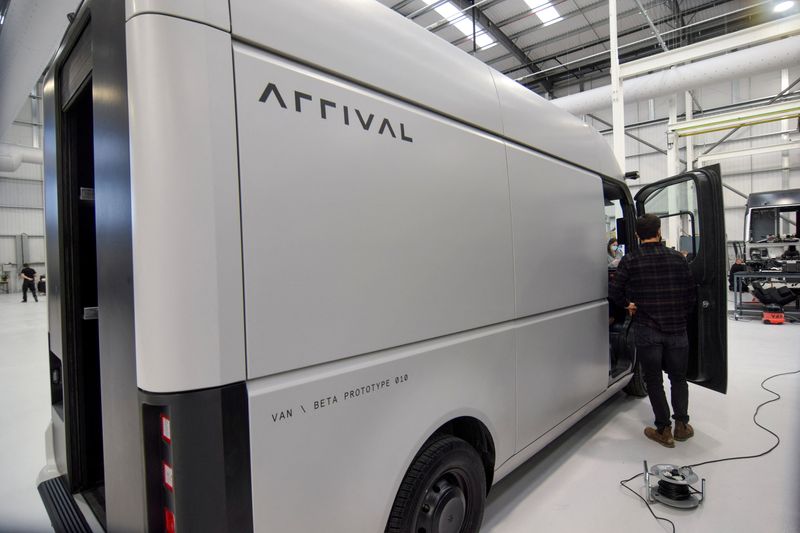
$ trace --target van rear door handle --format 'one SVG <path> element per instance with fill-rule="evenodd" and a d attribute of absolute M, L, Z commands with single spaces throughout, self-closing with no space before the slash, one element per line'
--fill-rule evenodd
<path fill-rule="evenodd" d="M 83 310 L 83 320 L 98 320 L 98 307 L 94 307 L 85 307 Z"/>

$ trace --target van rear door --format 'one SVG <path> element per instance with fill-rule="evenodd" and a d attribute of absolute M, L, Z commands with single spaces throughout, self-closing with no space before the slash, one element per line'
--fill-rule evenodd
<path fill-rule="evenodd" d="M 727 386 L 727 317 L 725 239 L 722 184 L 719 164 L 692 171 L 645 186 L 635 196 L 637 214 L 652 213 L 661 219 L 662 237 L 666 245 L 680 251 L 686 256 L 697 287 L 697 305 L 687 321 L 690 346 L 688 380 L 702 386 L 725 394 Z"/>

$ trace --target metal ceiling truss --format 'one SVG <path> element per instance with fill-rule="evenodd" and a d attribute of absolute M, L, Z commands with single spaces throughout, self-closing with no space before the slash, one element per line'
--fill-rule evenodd
<path fill-rule="evenodd" d="M 538 76 L 547 77 L 555 85 L 566 80 L 570 80 L 577 75 L 585 81 L 608 75 L 607 71 L 610 63 L 610 58 L 603 54 L 597 54 L 594 60 L 579 66 L 566 69 L 560 73 L 544 72 Z M 744 14 L 734 19 L 721 22 L 715 21 L 698 23 L 692 31 L 693 41 L 700 41 L 753 26 L 755 18 L 750 14 Z M 660 46 L 654 42 L 650 42 L 638 47 L 629 49 L 620 54 L 620 62 L 624 63 L 662 52 Z M 539 83 L 535 76 L 522 84 L 528 87 L 533 87 Z"/>
<path fill-rule="evenodd" d="M 569 55 L 600 45 L 607 43 L 609 39 L 606 37 L 585 43 L 576 46 L 557 53 L 537 59 L 538 64 L 557 59 L 561 57 Z M 620 39 L 647 30 L 648 24 L 644 24 L 619 32 Z M 695 13 L 730 2 L 733 0 L 723 0 L 710 5 L 698 6 L 686 12 L 688 13 Z M 585 31 L 585 28 L 579 28 L 565 33 L 550 41 L 550 43 L 560 39 L 575 36 Z M 503 71 L 503 73 L 509 75 L 514 72 L 520 70 L 523 66 L 517 66 Z M 655 24 L 662 24 L 668 21 L 672 17 L 666 17 L 655 21 Z M 528 47 L 524 47 L 522 51 L 528 51 L 540 45 L 537 43 Z M 622 13 L 620 19 L 628 13 L 633 14 L 638 12 L 638 8 L 630 11 Z M 509 57 L 507 56 L 494 59 L 488 62 L 491 64 Z M 754 13 L 752 6 L 741 10 Z M 608 23 L 607 17 L 597 22 L 601 22 Z M 657 1 L 648 5 L 655 5 Z"/>
<path fill-rule="evenodd" d="M 555 60 L 560 57 L 581 51 L 585 49 L 600 45 L 607 47 L 609 36 L 604 36 L 588 42 L 577 45 L 564 51 L 537 59 L 536 63 L 540 64 L 549 60 Z M 546 44 L 552 44 L 561 40 L 570 38 L 584 33 L 588 28 L 581 27 L 558 35 L 548 40 Z M 648 25 L 644 24 L 618 33 L 620 38 L 646 30 Z M 592 10 L 599 6 L 604 6 L 608 4 L 607 0 L 602 0 L 583 8 L 584 12 Z M 620 13 L 618 19 L 623 19 L 638 13 L 638 8 Z M 490 65 L 508 59 L 511 55 L 507 54 L 493 59 L 488 62 Z M 544 44 L 537 42 L 522 48 L 527 53 Z M 597 20 L 594 24 L 605 28 L 608 24 L 608 16 Z M 505 75 L 522 69 L 525 65 L 521 65 L 504 70 Z M 537 25 L 536 27 L 512 34 L 511 38 L 518 38 L 521 33 L 540 28 L 544 25 Z M 659 4 L 661 0 L 657 0 L 645 5 L 651 7 Z M 580 16 L 578 11 L 568 14 L 574 16 Z M 724 4 L 733 0 L 723 0 Z M 662 23 L 662 18 L 656 24 Z M 707 7 L 697 9 L 706 9 Z"/>
<path fill-rule="evenodd" d="M 502 20 L 495 23 L 498 28 L 502 30 L 506 26 L 535 15 L 548 6 L 542 5 L 536 8 L 527 10 Z M 581 16 L 578 10 L 567 13 L 560 14 L 563 20 L 577 16 Z M 567 0 L 551 0 L 549 5 L 556 7 L 567 2 Z M 544 23 L 538 22 L 526 30 L 534 30 L 544 27 Z M 519 32 L 515 34 L 505 34 L 511 39 L 515 41 L 522 36 Z M 592 8 L 602 4 L 606 4 L 608 0 L 602 0 L 591 5 Z M 460 38 L 455 41 L 451 41 L 451 44 L 457 45 L 464 42 L 464 38 Z M 490 5 L 483 6 L 484 10 L 505 0 L 497 0 Z M 511 57 L 509 53 L 503 57 Z"/>
<path fill-rule="evenodd" d="M 528 55 L 544 44 L 540 42 L 522 47 L 517 44 L 519 38 L 541 29 L 545 24 L 540 23 L 513 33 L 506 34 L 502 28 L 535 15 L 538 9 L 530 9 L 497 22 L 490 19 L 484 11 L 506 0 L 439 0 L 407 14 L 408 18 L 415 19 L 447 2 L 453 3 L 467 18 L 474 18 L 484 31 L 509 52 L 487 61 L 490 66 L 513 57 L 519 64 L 502 72 L 508 76 L 525 70 L 523 85 L 531 89 L 538 87 L 551 94 L 555 85 L 574 80 L 588 81 L 607 75 L 610 59 L 605 51 L 584 58 L 566 62 L 563 70 L 543 69 L 542 65 L 550 60 L 561 64 L 564 57 L 598 46 L 606 47 L 610 37 L 602 37 L 594 27 L 608 23 L 608 15 L 592 23 L 585 13 L 608 5 L 606 0 L 598 0 L 561 15 L 564 19 L 583 17 L 588 25 L 555 36 L 547 41 L 548 45 L 592 30 L 598 38 L 548 56 L 533 59 Z M 635 0 L 636 7 L 619 13 L 618 20 L 641 15 L 646 21 L 618 33 L 620 38 L 651 30 L 654 37 L 630 43 L 621 50 L 620 62 L 628 62 L 662 52 L 671 43 L 676 46 L 702 40 L 752 26 L 766 17 L 772 18 L 771 10 L 764 7 L 770 2 L 764 1 L 697 23 L 685 24 L 702 12 L 726 4 L 733 0 L 720 0 L 690 7 L 678 0 L 655 0 L 645 3 L 641 0 Z M 650 17 L 646 10 L 666 4 L 671 9 L 670 15 L 654 20 Z M 427 27 L 430 31 L 437 32 L 453 21 L 442 20 Z M 396 12 L 407 7 L 415 0 L 402 0 L 391 6 Z M 464 36 L 450 42 L 458 46 L 470 41 L 472 36 Z M 663 25 L 674 29 L 659 33 L 658 27 Z M 552 0 L 552 4 L 556 6 L 568 0 Z"/>
<path fill-rule="evenodd" d="M 471 14 L 475 17 L 476 22 L 482 26 L 488 34 L 511 53 L 520 63 L 527 64 L 526 67 L 532 74 L 537 74 L 540 70 L 538 66 L 533 63 L 530 57 L 523 51 L 501 30 L 497 26 L 479 7 L 474 7 Z M 449 0 L 457 7 L 463 10 L 472 5 L 472 0 Z M 544 78 L 537 81 L 548 93 L 552 91 L 552 84 L 548 79 Z"/>

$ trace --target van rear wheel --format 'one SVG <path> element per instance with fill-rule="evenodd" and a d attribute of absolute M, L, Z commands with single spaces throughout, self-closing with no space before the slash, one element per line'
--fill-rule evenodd
<path fill-rule="evenodd" d="M 464 440 L 450 435 L 444 435 L 429 442 L 417 456 L 404 477 L 394 503 L 386 529 L 386 533 L 469 533 L 478 532 L 482 521 L 486 495 L 486 478 L 482 461 L 476 450 Z"/>

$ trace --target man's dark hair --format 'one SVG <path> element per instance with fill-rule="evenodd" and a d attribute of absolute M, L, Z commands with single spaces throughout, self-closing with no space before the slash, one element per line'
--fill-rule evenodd
<path fill-rule="evenodd" d="M 646 214 L 637 218 L 636 223 L 636 232 L 640 239 L 644 240 L 656 237 L 661 226 L 661 222 L 659 218 L 652 214 Z"/>

